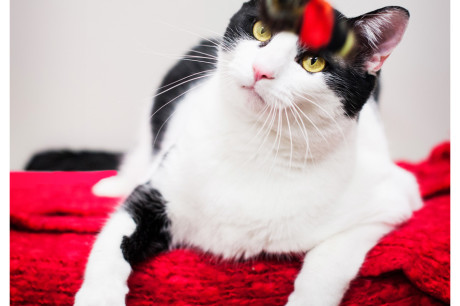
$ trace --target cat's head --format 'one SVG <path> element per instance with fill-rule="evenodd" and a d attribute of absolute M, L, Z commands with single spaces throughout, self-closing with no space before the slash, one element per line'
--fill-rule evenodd
<path fill-rule="evenodd" d="M 400 41 L 408 24 L 409 12 L 402 7 L 386 7 L 355 18 L 349 19 L 342 15 L 355 35 L 355 46 L 353 52 L 344 59 L 333 54 L 319 53 L 300 47 L 297 34 L 287 32 L 273 32 L 260 22 L 260 0 L 251 0 L 243 5 L 239 11 L 232 17 L 223 38 L 222 49 L 219 55 L 219 71 L 225 80 L 225 90 L 242 107 L 259 110 L 267 106 L 280 109 L 289 108 L 294 104 L 305 112 L 325 112 L 334 117 L 344 117 L 355 119 L 364 104 L 374 91 L 377 77 L 383 63 Z"/>

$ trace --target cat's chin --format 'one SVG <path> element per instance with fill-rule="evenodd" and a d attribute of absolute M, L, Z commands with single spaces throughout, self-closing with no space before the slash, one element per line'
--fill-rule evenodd
<path fill-rule="evenodd" d="M 247 99 L 248 105 L 252 110 L 256 111 L 260 111 L 264 109 L 267 105 L 263 98 L 258 94 L 253 86 L 242 86 L 242 88 L 247 96 Z"/>

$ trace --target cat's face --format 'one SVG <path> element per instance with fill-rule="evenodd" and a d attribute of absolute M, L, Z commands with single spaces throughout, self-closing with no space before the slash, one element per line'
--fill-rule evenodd
<path fill-rule="evenodd" d="M 401 39 L 409 18 L 408 11 L 399 7 L 389 7 L 347 20 L 355 35 L 355 50 L 345 59 L 329 53 L 315 53 L 308 49 L 300 46 L 297 35 L 289 32 L 273 32 L 259 21 L 260 1 L 253 0 L 246 3 L 232 18 L 223 38 L 222 47 L 219 57 L 219 71 L 226 84 L 223 90 L 233 97 L 239 107 L 260 111 L 268 107 L 278 109 L 296 109 L 298 113 L 302 112 L 314 113 L 336 117 L 356 118 L 363 105 L 371 95 L 375 87 L 377 75 L 384 61 Z"/>

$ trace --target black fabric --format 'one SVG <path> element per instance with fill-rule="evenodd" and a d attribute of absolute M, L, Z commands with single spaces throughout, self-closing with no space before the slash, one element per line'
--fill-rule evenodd
<path fill-rule="evenodd" d="M 25 167 L 25 170 L 30 171 L 86 171 L 109 170 L 116 170 L 121 162 L 122 154 L 117 152 L 89 151 L 54 150 L 50 150 L 37 153 L 29 160 Z"/>

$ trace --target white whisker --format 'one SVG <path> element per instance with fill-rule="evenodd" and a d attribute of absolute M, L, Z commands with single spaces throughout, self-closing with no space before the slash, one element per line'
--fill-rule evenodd
<path fill-rule="evenodd" d="M 298 105 L 294 104 L 293 103 L 293 107 L 294 107 L 309 121 L 318 132 L 319 134 L 323 139 L 327 144 L 328 142 L 328 140 L 327 139 L 316 125 L 300 108 Z"/>
<path fill-rule="evenodd" d="M 150 119 L 154 117 L 159 111 L 169 104 L 176 100 L 182 96 L 195 89 L 203 85 L 203 83 L 201 83 L 191 88 L 177 96 L 163 105 L 153 113 L 150 117 Z"/>
<path fill-rule="evenodd" d="M 298 114 L 298 112 L 296 116 L 295 110 L 296 111 L 292 106 L 289 107 L 300 130 L 304 138 L 306 144 L 306 148 L 303 165 L 305 167 L 308 159 L 309 147 L 308 133 L 302 120 L 299 121 L 299 120 L 297 116 L 301 117 Z M 302 127 L 301 125 L 302 123 Z"/>
<path fill-rule="evenodd" d="M 201 79 L 208 77 L 214 74 L 212 73 L 208 73 L 210 74 L 201 75 L 197 77 L 192 78 L 175 85 L 156 94 L 152 97 L 154 98 L 163 94 L 173 89 L 183 85 L 190 82 Z"/>
<path fill-rule="evenodd" d="M 293 145 L 292 134 L 289 120 L 286 108 L 284 110 L 286 117 L 289 131 L 290 141 L 290 156 L 289 165 L 289 169 L 290 171 L 292 167 L 293 149 Z"/>
<path fill-rule="evenodd" d="M 313 105 L 317 107 L 322 111 L 333 121 L 341 135 L 343 139 L 346 143 L 348 143 L 344 133 L 342 129 L 338 123 L 335 119 L 329 112 L 319 105 L 310 99 L 308 97 L 299 95 L 294 93 L 294 94 L 300 98 L 305 100 Z"/>
<path fill-rule="evenodd" d="M 208 72 L 215 71 L 215 69 L 207 69 L 209 70 L 205 70 L 191 74 L 178 80 L 171 82 L 158 88 L 157 87 L 157 91 L 175 84 L 186 79 L 199 74 L 203 74 Z"/>
<path fill-rule="evenodd" d="M 197 50 L 193 50 L 193 49 L 189 52 L 197 53 L 205 56 L 209 56 L 210 58 L 219 59 L 218 57 L 208 53 L 199 51 Z"/>
<path fill-rule="evenodd" d="M 281 110 L 282 109 L 278 108 L 278 121 L 277 132 L 276 137 L 274 143 L 277 147 L 274 159 L 271 166 L 269 174 L 270 175 L 273 169 L 276 165 L 277 160 L 280 147 L 281 143 L 282 133 L 282 121 Z M 274 147 L 273 147 L 271 151 L 273 151 Z"/>
<path fill-rule="evenodd" d="M 158 135 L 159 137 L 161 131 L 165 125 L 173 116 L 177 111 L 177 110 L 178 109 L 174 110 L 162 124 L 158 130 L 156 135 L 155 136 L 153 143 L 153 144 L 154 149 L 158 138 Z"/>
<path fill-rule="evenodd" d="M 256 157 L 267 140 L 273 127 L 275 122 L 276 112 L 275 108 L 271 108 L 269 115 L 270 119 L 270 124 L 268 127 L 267 132 L 261 144 L 255 154 Z"/>
<path fill-rule="evenodd" d="M 180 31 L 190 34 L 209 42 L 213 45 L 217 46 L 221 46 L 219 44 L 212 40 L 208 38 L 206 38 L 198 34 L 186 29 L 181 28 L 169 23 L 168 23 L 164 21 L 159 20 L 155 21 L 157 22 L 164 25 L 174 29 Z"/>
<path fill-rule="evenodd" d="M 268 118 L 268 115 L 263 124 L 259 129 L 255 136 L 248 142 L 248 144 L 252 144 L 253 141 L 258 137 L 260 133 L 263 129 L 265 127 L 266 121 L 267 123 L 269 116 Z M 255 123 L 251 126 L 250 130 L 252 130 L 254 127 L 259 121 L 263 116 L 269 108 L 269 107 L 270 106 L 266 105 L 263 110 L 262 112 L 255 121 Z"/>

